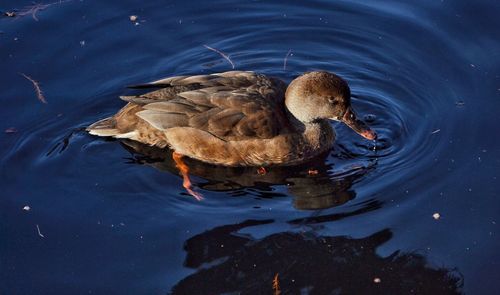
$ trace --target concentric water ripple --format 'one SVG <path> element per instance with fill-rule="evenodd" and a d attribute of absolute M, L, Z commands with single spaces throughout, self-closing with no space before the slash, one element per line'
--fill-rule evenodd
<path fill-rule="evenodd" d="M 312 3 L 301 3 L 277 12 L 266 8 L 267 4 L 257 7 L 244 5 L 237 10 L 257 10 L 250 13 L 239 13 L 222 10 L 213 11 L 210 6 L 203 6 L 196 16 L 183 17 L 182 11 L 168 22 L 156 22 L 155 18 L 166 17 L 163 11 L 160 15 L 152 10 L 144 26 L 136 29 L 160 39 L 163 32 L 180 30 L 186 33 L 173 36 L 176 40 L 166 40 L 164 46 L 154 41 L 141 47 L 134 44 L 136 51 L 121 62 L 132 65 L 128 71 L 104 78 L 95 96 L 75 100 L 77 112 L 69 108 L 65 117 L 84 116 L 79 120 L 71 120 L 70 127 L 67 120 L 38 118 L 24 128 L 23 136 L 11 147 L 13 153 L 19 153 L 23 148 L 32 146 L 42 138 L 52 138 L 36 158 L 31 160 L 33 164 L 54 161 L 62 153 L 50 153 L 66 140 L 73 145 L 82 140 L 104 143 L 100 139 L 83 137 L 80 130 L 78 138 L 70 135 L 96 119 L 112 113 L 121 105 L 116 96 L 124 91 L 123 86 L 174 75 L 220 72 L 232 69 L 230 64 L 215 53 L 206 49 L 204 43 L 228 54 L 238 70 L 250 70 L 279 77 L 288 81 L 304 72 L 312 70 L 325 70 L 338 73 L 351 84 L 354 105 L 359 114 L 366 117 L 380 136 L 376 143 L 365 141 L 340 124 L 335 124 L 338 134 L 336 146 L 330 157 L 333 174 L 336 168 L 343 169 L 342 162 L 348 166 L 376 159 L 376 168 L 358 182 L 360 186 L 377 183 L 367 195 L 376 195 L 412 178 L 433 165 L 433 160 L 442 157 L 447 145 L 446 139 L 454 132 L 454 123 L 462 117 L 455 105 L 460 85 L 442 82 L 447 73 L 433 67 L 433 62 L 455 57 L 455 63 L 468 63 L 460 60 L 460 52 L 442 38 L 442 34 L 416 15 L 394 15 L 395 11 L 388 11 L 386 6 L 376 7 L 350 3 L 335 3 L 328 13 L 320 14 Z M 116 26 L 118 19 L 114 17 L 97 24 L 90 25 L 88 32 L 95 36 L 107 36 L 107 25 Z M 98 55 L 98 51 L 107 50 L 103 46 L 106 39 L 100 38 L 95 40 L 97 48 L 86 48 L 85 54 Z M 114 37 L 105 46 L 117 48 L 125 47 L 126 37 Z M 215 29 L 203 24 L 218 17 L 228 24 Z M 440 50 L 430 56 L 428 47 L 419 42 L 424 39 Z M 153 48 L 165 48 L 165 55 L 148 53 L 151 44 Z M 415 36 L 410 40 L 401 33 L 394 34 L 395 29 L 399 32 L 410 31 Z M 371 17 L 375 23 L 368 26 L 362 21 Z M 84 154 L 74 155 L 86 159 L 85 149 L 80 149 Z M 151 189 L 162 186 L 153 183 Z M 238 26 L 228 25 L 232 22 L 238 22 Z M 286 68 L 284 60 L 288 53 Z M 109 158 L 117 157 L 108 153 Z M 358 198 L 356 202 L 364 202 Z"/>
<path fill-rule="evenodd" d="M 115 290 L 137 294 L 165 293 L 201 272 L 184 264 L 188 242 L 202 233 L 209 235 L 207 240 L 219 242 L 223 235 L 210 233 L 221 231 L 253 245 L 262 244 L 276 236 L 290 238 L 290 231 L 307 240 L 320 241 L 320 237 L 351 236 L 348 243 L 382 235 L 372 252 L 387 257 L 395 251 L 423 250 L 431 264 L 457 268 L 475 283 L 485 276 L 493 283 L 496 270 L 482 271 L 485 263 L 495 256 L 498 184 L 498 140 L 496 135 L 499 87 L 498 38 L 491 31 L 499 26 L 495 12 L 500 9 L 494 1 L 426 1 L 405 3 L 398 1 L 294 1 L 289 3 L 252 1 L 206 1 L 194 4 L 187 1 L 109 1 L 99 3 L 88 1 L 65 2 L 39 11 L 39 22 L 28 16 L 20 18 L 0 18 L 0 52 L 2 59 L 2 100 L 4 129 L 15 127 L 16 132 L 2 135 L 1 175 L 5 197 L 1 204 L 11 228 L 1 231 L 17 242 L 5 246 L 11 257 L 27 257 L 48 275 L 32 281 L 38 286 L 51 286 L 66 276 L 69 293 L 80 293 L 83 279 L 90 282 L 87 289 L 109 294 L 109 287 L 94 276 L 109 275 Z M 237 70 L 251 70 L 288 81 L 307 71 L 320 70 L 335 72 L 350 83 L 353 108 L 379 134 L 376 142 L 364 140 L 341 123 L 332 122 L 338 134 L 333 150 L 313 161 L 296 167 L 272 167 L 262 176 L 253 168 L 223 168 L 188 160 L 196 189 L 206 197 L 201 203 L 192 200 L 182 187 L 182 182 L 169 151 L 90 136 L 82 129 L 98 119 L 111 115 L 125 104 L 117 96 L 131 92 L 125 86 L 177 75 L 213 73 L 232 70 L 232 65 L 204 44 L 228 54 Z M 17 73 L 25 73 L 40 81 L 48 104 L 37 101 L 29 82 Z M 46 236 L 45 247 L 20 235 L 32 231 L 36 223 Z M 27 266 L 28 271 L 10 273 L 7 282 L 25 281 L 24 274 L 37 271 Z M 141 282 L 123 284 L 122 273 L 135 277 L 135 267 L 141 270 Z M 60 251 L 74 260 L 49 263 L 44 258 L 62 257 Z M 105 265 L 97 272 L 87 263 L 101 258 Z M 198 267 L 210 269 L 225 265 L 214 260 Z M 16 213 L 28 203 L 33 209 L 29 216 Z M 27 1 L 0 9 L 12 9 L 30 5 Z M 6 262 L 12 270 L 20 258 L 9 258 Z M 138 15 L 137 25 L 130 21 L 130 15 Z M 27 295 L 32 290 L 25 286 L 19 289 Z M 68 268 L 74 269 L 76 276 L 67 275 Z M 431 217 L 440 211 L 439 222 Z M 483 291 L 495 283 L 479 286 Z M 291 265 L 279 264 L 283 271 Z M 226 233 L 226 227 L 239 229 Z"/>

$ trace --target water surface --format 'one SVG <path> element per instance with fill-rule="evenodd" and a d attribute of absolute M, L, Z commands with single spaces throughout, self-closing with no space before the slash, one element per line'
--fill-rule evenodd
<path fill-rule="evenodd" d="M 64 1 L 33 9 L 31 1 L 0 1 L 1 12 L 16 12 L 18 17 L 0 17 L 1 108 L 0 161 L 0 294 L 273 294 L 272 284 L 277 273 L 282 294 L 457 294 L 490 294 L 500 286 L 499 255 L 500 189 L 500 139 L 498 135 L 498 112 L 500 108 L 500 44 L 498 36 L 500 4 L 496 1 L 253 1 Z M 172 162 L 171 151 L 89 136 L 82 128 L 99 119 L 111 115 L 125 104 L 117 97 L 130 92 L 124 86 L 176 75 L 223 72 L 233 69 L 225 59 L 202 45 L 208 45 L 229 55 L 237 70 L 251 70 L 281 78 L 287 82 L 305 71 L 326 70 L 339 74 L 350 83 L 354 106 L 380 135 L 376 143 L 366 141 L 341 124 L 332 123 L 338 132 L 333 150 L 309 163 L 291 168 L 270 168 L 264 176 L 253 168 L 222 168 L 189 161 L 196 187 L 206 198 L 200 203 L 184 192 L 181 178 Z M 39 82 L 47 104 L 40 103 L 31 83 L 20 72 Z"/>

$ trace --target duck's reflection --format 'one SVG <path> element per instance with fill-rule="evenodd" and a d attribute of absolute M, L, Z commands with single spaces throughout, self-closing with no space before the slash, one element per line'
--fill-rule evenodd
<path fill-rule="evenodd" d="M 354 198 L 356 194 L 351 188 L 353 182 L 365 174 L 371 169 L 371 165 L 359 165 L 342 172 L 334 172 L 331 164 L 325 164 L 327 153 L 306 164 L 290 167 L 282 167 L 278 166 L 267 169 L 264 174 L 254 167 L 226 167 L 210 165 L 191 159 L 185 161 L 189 167 L 191 176 L 200 177 L 205 181 L 196 184 L 202 189 L 214 191 L 235 191 L 243 189 L 258 189 L 261 197 L 269 197 L 275 195 L 271 190 L 271 185 L 286 185 L 289 194 L 294 197 L 293 205 L 298 209 L 322 209 L 340 205 Z M 125 141 L 121 144 L 134 154 L 134 161 L 152 166 L 160 170 L 167 171 L 178 176 L 178 171 L 171 156 L 172 151 L 152 147 L 131 141 Z"/>
<path fill-rule="evenodd" d="M 172 294 L 273 294 L 273 279 L 278 273 L 281 294 L 460 294 L 463 280 L 458 272 L 443 268 L 433 268 L 428 265 L 424 256 L 418 254 L 396 252 L 386 258 L 376 254 L 376 248 L 392 238 L 391 230 L 383 230 L 364 238 L 358 239 L 342 236 L 333 237 L 307 233 L 286 232 L 273 234 L 258 240 L 237 232 L 246 227 L 272 223 L 272 220 L 249 220 L 242 223 L 222 226 L 194 236 L 186 241 L 184 248 L 187 252 L 185 266 L 197 270 L 194 274 L 188 276 L 177 283 L 172 290 Z"/>

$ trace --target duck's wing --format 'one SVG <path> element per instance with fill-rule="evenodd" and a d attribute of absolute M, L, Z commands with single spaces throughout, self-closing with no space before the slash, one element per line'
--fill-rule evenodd
<path fill-rule="evenodd" d="M 286 87 L 282 81 L 251 72 L 233 71 L 218 74 L 189 76 L 180 76 L 163 79 L 147 84 L 134 86 L 134 88 L 149 89 L 160 88 L 140 95 L 120 97 L 124 100 L 141 106 L 143 110 L 135 114 L 157 129 L 164 130 L 174 127 L 191 127 L 206 131 L 224 140 L 239 140 L 247 138 L 272 138 L 287 128 L 288 124 L 284 111 L 284 94 Z"/>

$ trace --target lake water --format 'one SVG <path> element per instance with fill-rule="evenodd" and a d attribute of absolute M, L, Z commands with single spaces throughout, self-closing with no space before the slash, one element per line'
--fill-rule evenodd
<path fill-rule="evenodd" d="M 277 294 L 273 280 L 284 294 L 493 294 L 500 286 L 500 201 L 500 138 L 499 133 L 500 89 L 500 2 L 496 1 L 277 1 L 64 1 L 35 6 L 30 0 L 0 1 L 0 101 L 2 105 L 0 112 L 0 294 Z M 290 168 L 269 167 L 266 175 L 260 175 L 256 168 L 222 168 L 189 161 L 196 189 L 206 197 L 201 203 L 185 193 L 180 175 L 172 163 L 170 151 L 89 136 L 82 129 L 98 119 L 111 115 L 125 104 L 117 96 L 130 93 L 125 86 L 176 75 L 223 72 L 233 69 L 225 59 L 202 45 L 207 45 L 228 54 L 237 70 L 252 70 L 289 81 L 303 72 L 320 69 L 335 72 L 350 82 L 354 106 L 380 135 L 376 143 L 365 140 L 341 124 L 334 124 L 339 136 L 331 152 L 307 164 Z M 38 82 L 47 104 L 38 100 L 32 83 L 23 74 Z M 7 17 L 5 12 L 15 12 L 17 17 Z"/>

